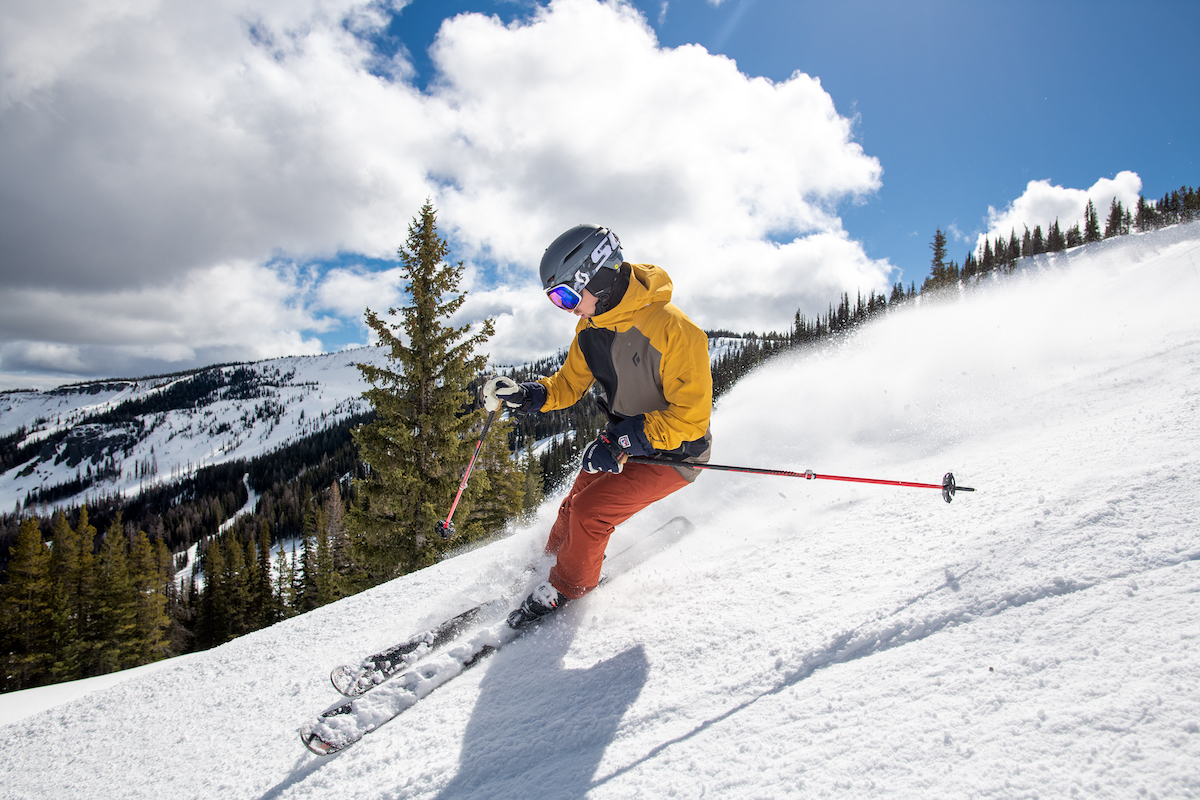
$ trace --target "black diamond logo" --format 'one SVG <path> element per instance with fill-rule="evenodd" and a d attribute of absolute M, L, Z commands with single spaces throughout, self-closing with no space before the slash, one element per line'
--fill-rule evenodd
<path fill-rule="evenodd" d="M 636 366 L 640 365 L 640 357 L 639 353 L 635 352 L 632 358 L 634 365 Z"/>

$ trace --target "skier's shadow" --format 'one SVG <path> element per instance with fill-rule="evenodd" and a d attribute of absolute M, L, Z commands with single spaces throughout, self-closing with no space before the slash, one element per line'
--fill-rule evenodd
<path fill-rule="evenodd" d="M 592 786 L 592 779 L 604 753 L 615 736 L 622 716 L 637 698 L 648 679 L 649 663 L 641 645 L 585 669 L 565 669 L 561 663 L 577 631 L 577 619 L 569 617 L 553 620 L 529 634 L 520 647 L 498 653 L 487 666 L 481 692 L 466 731 L 457 775 L 438 796 L 438 800 L 456 800 L 473 797 L 568 800 L 582 797 Z"/>

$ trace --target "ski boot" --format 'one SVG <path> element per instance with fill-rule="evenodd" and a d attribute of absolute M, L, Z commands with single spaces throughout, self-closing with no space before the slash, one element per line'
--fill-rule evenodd
<path fill-rule="evenodd" d="M 513 610 L 507 617 L 507 623 L 511 628 L 519 629 L 553 612 L 568 600 L 549 581 L 545 581 L 536 587 L 517 609 Z"/>

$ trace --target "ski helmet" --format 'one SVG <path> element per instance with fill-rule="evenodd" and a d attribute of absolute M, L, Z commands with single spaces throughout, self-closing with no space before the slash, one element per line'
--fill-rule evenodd
<path fill-rule="evenodd" d="M 547 247 L 540 264 L 540 274 L 543 290 L 547 292 L 559 285 L 568 284 L 578 293 L 584 290 L 602 267 L 616 271 L 623 261 L 620 242 L 616 234 L 607 228 L 590 224 L 580 224 L 560 235 Z"/>

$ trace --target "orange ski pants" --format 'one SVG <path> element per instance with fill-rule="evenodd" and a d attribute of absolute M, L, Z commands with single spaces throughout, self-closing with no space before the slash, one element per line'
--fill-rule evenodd
<path fill-rule="evenodd" d="M 642 464 L 626 464 L 621 473 L 596 472 L 592 474 L 580 472 L 571 490 L 561 504 L 545 548 L 547 554 L 557 554 L 557 562 L 549 574 L 550 583 L 567 598 L 578 599 L 598 586 L 606 546 L 616 527 L 644 508 L 690 483 L 674 468 Z"/>

